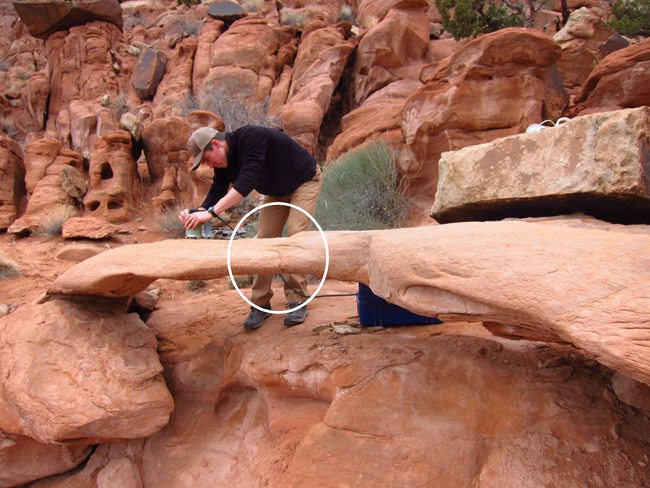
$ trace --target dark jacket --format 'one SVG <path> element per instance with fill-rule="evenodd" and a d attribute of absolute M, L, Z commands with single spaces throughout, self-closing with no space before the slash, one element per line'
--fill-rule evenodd
<path fill-rule="evenodd" d="M 279 130 L 256 126 L 245 126 L 225 135 L 225 139 L 228 146 L 227 156 L 228 164 L 227 168 L 219 169 L 215 168 L 213 182 L 201 206 L 206 209 L 214 205 L 227 193 L 230 184 L 245 197 L 254 189 L 262 194 L 277 197 L 288 196 L 304 183 L 312 179 L 316 173 L 317 162 L 306 150 L 290 137 Z"/>

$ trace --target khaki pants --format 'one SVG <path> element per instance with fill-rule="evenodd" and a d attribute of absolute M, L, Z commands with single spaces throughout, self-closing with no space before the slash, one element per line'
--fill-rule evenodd
<path fill-rule="evenodd" d="M 299 232 L 311 230 L 313 222 L 303 213 L 290 207 L 277 205 L 263 208 L 260 212 L 257 234 L 257 238 L 270 238 L 281 237 L 286 223 L 289 237 Z M 320 167 L 317 166 L 317 172 L 313 179 L 304 183 L 290 195 L 283 197 L 275 197 L 265 196 L 263 203 L 280 202 L 290 203 L 303 209 L 311 215 L 314 216 L 322 184 Z M 305 275 L 283 275 L 285 282 L 284 290 L 288 303 L 299 302 L 304 302 L 309 295 L 307 289 L 307 279 Z M 268 306 L 273 295 L 271 286 L 273 275 L 255 275 L 252 287 L 251 302 L 261 307 Z M 305 297 L 301 296 L 295 292 L 291 288 L 301 292 Z"/>

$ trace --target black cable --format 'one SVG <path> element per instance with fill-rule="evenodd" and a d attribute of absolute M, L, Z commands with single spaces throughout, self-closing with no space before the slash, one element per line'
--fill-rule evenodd
<path fill-rule="evenodd" d="M 287 282 L 281 274 L 278 275 L 285 285 L 298 295 L 304 298 L 310 298 L 310 296 L 305 295 L 300 291 L 296 290 L 290 285 Z M 217 214 L 217 218 L 225 225 L 232 230 L 235 235 L 244 238 L 247 236 L 237 231 L 227 222 L 218 215 Z M 316 296 L 313 298 L 335 297 L 356 296 L 356 293 L 348 294 L 324 294 Z"/>

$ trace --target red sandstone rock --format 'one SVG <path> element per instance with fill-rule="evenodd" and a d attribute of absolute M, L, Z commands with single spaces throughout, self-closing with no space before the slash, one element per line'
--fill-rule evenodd
<path fill-rule="evenodd" d="M 131 135 L 126 131 L 118 130 L 106 134 L 99 142 L 97 146 L 97 152 L 90 161 L 88 191 L 84 197 L 85 215 L 111 222 L 124 222 L 132 216 L 135 205 L 139 200 L 140 194 L 136 169 L 136 164 L 131 155 Z"/>
<path fill-rule="evenodd" d="M 584 83 L 575 100 L 580 114 L 584 114 L 650 105 L 650 94 L 646 88 L 650 82 L 650 39 L 645 39 L 626 48 L 617 51 L 604 58 L 594 69 Z"/>
<path fill-rule="evenodd" d="M 547 93 L 545 81 L 550 69 L 560 56 L 560 47 L 547 36 L 530 29 L 509 28 L 482 36 L 470 42 L 451 56 L 422 69 L 421 79 L 425 85 L 413 94 L 404 106 L 402 129 L 406 140 L 398 164 L 399 171 L 409 180 L 409 192 L 423 208 L 429 207 L 435 196 L 437 181 L 437 162 L 442 152 L 485 142 L 524 131 L 531 122 L 540 122 L 544 112 L 544 101 Z"/>
<path fill-rule="evenodd" d="M 118 0 L 78 0 L 74 2 L 42 0 L 12 0 L 14 8 L 33 36 L 46 40 L 52 33 L 92 21 L 104 21 L 112 23 L 121 29 L 123 24 L 122 19 L 122 12 Z"/>
<path fill-rule="evenodd" d="M 167 58 L 164 52 L 147 49 L 142 55 L 133 75 L 132 82 L 139 97 L 143 100 L 149 100 L 153 97 L 165 71 L 167 62 Z"/>
<path fill-rule="evenodd" d="M 74 211 L 80 206 L 80 195 L 85 194 L 85 172 L 83 166 L 83 158 L 79 153 L 63 148 L 61 142 L 45 139 L 41 139 L 27 146 L 25 153 L 26 181 L 26 186 L 28 197 L 27 207 L 24 214 L 19 217 L 8 229 L 8 233 L 21 234 L 29 233 L 43 226 L 49 219 L 64 219 L 73 215 Z M 67 180 L 70 185 L 64 183 L 64 173 L 68 173 Z"/>
<path fill-rule="evenodd" d="M 20 146 L 14 141 L 3 135 L 0 139 L 0 172 L 3 176 L 0 180 L 0 229 L 7 229 L 14 221 L 17 217 L 20 209 L 20 203 L 25 194 L 24 177 L 25 179 L 25 167 L 23 161 L 23 155 Z"/>
<path fill-rule="evenodd" d="M 567 88 L 579 87 L 585 80 L 599 61 L 608 53 L 603 53 L 603 48 L 615 31 L 606 24 L 605 12 L 597 8 L 582 8 L 572 13 L 567 23 L 553 38 L 561 47 L 562 53 L 558 63 L 558 68 Z"/>

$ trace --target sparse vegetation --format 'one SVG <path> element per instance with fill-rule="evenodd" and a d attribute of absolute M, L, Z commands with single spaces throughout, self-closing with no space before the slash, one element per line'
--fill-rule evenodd
<path fill-rule="evenodd" d="M 185 16 L 180 19 L 179 24 L 180 35 L 184 37 L 196 37 L 200 32 L 202 24 L 198 21 L 194 19 Z"/>
<path fill-rule="evenodd" d="M 4 59 L 0 59 L 0 71 L 2 71 L 7 72 L 9 69 L 11 65 L 5 60 Z"/>
<path fill-rule="evenodd" d="M 203 289 L 207 287 L 208 283 L 204 280 L 189 280 L 187 283 L 187 289 L 190 291 L 195 292 Z"/>
<path fill-rule="evenodd" d="M 255 275 L 233 275 L 238 288 L 241 289 L 247 288 L 251 286 Z M 233 285 L 232 280 L 228 276 L 227 289 L 236 289 Z"/>
<path fill-rule="evenodd" d="M 379 23 L 379 19 L 375 16 L 374 15 L 370 15 L 365 18 L 363 26 L 367 29 L 371 29 Z"/>
<path fill-rule="evenodd" d="M 0 280 L 2 280 L 18 276 L 20 275 L 20 271 L 17 263 L 12 260 L 4 255 L 0 254 Z"/>
<path fill-rule="evenodd" d="M 246 95 L 227 86 L 212 84 L 206 84 L 197 95 L 190 95 L 186 101 L 185 107 L 181 114 L 183 116 L 194 110 L 205 110 L 219 115 L 224 122 L 226 131 L 230 132 L 248 124 L 280 128 L 282 123 L 276 118 L 268 115 L 268 106 L 271 98 L 266 99 L 264 104 L 256 107 L 248 107 L 245 102 Z"/>
<path fill-rule="evenodd" d="M 185 230 L 178 216 L 183 209 L 191 207 L 183 202 L 176 202 L 163 208 L 163 209 L 156 212 L 153 217 L 154 226 L 162 233 L 171 238 L 185 238 Z"/>
<path fill-rule="evenodd" d="M 264 4 L 264 0 L 244 0 L 240 2 L 242 8 L 248 13 L 252 13 L 261 11 Z"/>
<path fill-rule="evenodd" d="M 63 226 L 66 220 L 79 215 L 79 210 L 75 207 L 69 204 L 58 204 L 50 207 L 43 212 L 43 217 L 39 225 L 33 232 L 36 235 L 41 235 L 52 236 L 61 235 Z"/>
<path fill-rule="evenodd" d="M 124 113 L 129 112 L 128 99 L 128 93 L 120 93 L 112 99 L 110 105 L 113 112 L 115 116 L 117 121 L 119 121 Z"/>
<path fill-rule="evenodd" d="M 351 5 L 346 4 L 341 7 L 341 8 L 339 16 L 339 20 L 345 22 L 347 22 L 351 24 L 355 24 L 356 23 L 356 19 Z"/>
<path fill-rule="evenodd" d="M 397 227 L 405 216 L 410 204 L 404 195 L 404 189 L 399 181 L 395 165 L 395 155 L 392 149 L 381 143 L 374 143 L 347 153 L 343 157 L 327 166 L 323 173 L 323 184 L 315 217 L 324 230 L 371 230 Z"/>
<path fill-rule="evenodd" d="M 510 2 L 504 2 L 498 5 L 491 0 L 436 0 L 435 4 L 442 17 L 445 30 L 453 35 L 455 39 L 471 38 L 508 27 L 525 26 L 527 17 L 532 19 L 534 9 L 526 4 L 521 0 Z"/>
<path fill-rule="evenodd" d="M 631 37 L 641 35 L 650 35 L 650 0 L 619 0 L 613 2 L 612 11 L 615 18 L 610 23 L 611 27 L 618 31 L 622 35 Z"/>
<path fill-rule="evenodd" d="M 307 19 L 303 11 L 296 9 L 288 8 L 284 8 L 280 10 L 280 21 L 281 25 L 288 25 L 299 28 L 303 27 L 307 24 Z"/>
<path fill-rule="evenodd" d="M 15 139 L 19 132 L 15 124 L 13 117 L 7 115 L 0 117 L 0 128 L 9 138 Z"/>

